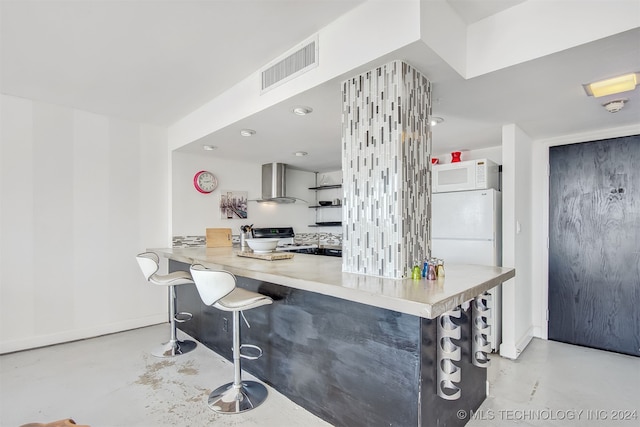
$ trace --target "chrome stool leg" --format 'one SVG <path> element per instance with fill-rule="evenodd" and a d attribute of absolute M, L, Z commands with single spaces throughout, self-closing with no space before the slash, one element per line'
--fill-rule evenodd
<path fill-rule="evenodd" d="M 262 350 L 257 357 L 241 355 L 239 311 L 233 311 L 233 348 L 234 380 L 232 383 L 228 383 L 219 387 L 211 393 L 208 399 L 208 406 L 214 411 L 219 413 L 232 414 L 244 412 L 252 409 L 258 406 L 265 401 L 268 393 L 266 388 L 263 384 L 253 381 L 242 381 L 241 376 L 241 357 L 252 359 L 257 359 L 262 354 Z M 256 346 L 244 345 L 246 347 L 257 348 Z"/>
<path fill-rule="evenodd" d="M 151 353 L 154 357 L 165 358 L 172 357 L 185 354 L 195 349 L 197 345 L 194 341 L 188 340 L 181 341 L 177 339 L 177 328 L 176 323 L 189 320 L 191 317 L 191 313 L 180 313 L 176 314 L 176 303 L 175 286 L 173 285 L 168 286 L 169 297 L 170 327 L 171 333 L 170 340 L 154 349 Z M 182 316 L 178 318 L 177 316 Z"/>

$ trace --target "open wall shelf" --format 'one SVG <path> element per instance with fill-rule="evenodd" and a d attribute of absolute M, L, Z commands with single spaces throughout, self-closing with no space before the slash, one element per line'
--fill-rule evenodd
<path fill-rule="evenodd" d="M 316 204 L 308 207 L 312 209 L 316 209 L 316 223 L 308 226 L 311 227 L 342 227 L 342 221 L 325 221 L 319 220 L 318 215 L 317 209 L 330 208 L 342 208 L 342 204 L 336 205 L 331 204 L 322 206 L 317 201 L 317 195 L 316 198 Z M 309 190 L 317 191 L 338 189 L 342 188 L 342 184 L 330 184 L 328 185 L 322 185 L 313 187 L 309 187 Z M 334 214 L 329 216 L 335 216 Z"/>

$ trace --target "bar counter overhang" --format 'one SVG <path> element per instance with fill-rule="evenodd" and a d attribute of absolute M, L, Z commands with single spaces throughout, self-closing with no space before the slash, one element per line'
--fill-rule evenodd
<path fill-rule="evenodd" d="M 258 345 L 265 353 L 260 359 L 243 363 L 243 369 L 270 385 L 296 403 L 335 426 L 463 426 L 486 397 L 486 372 L 481 333 L 488 330 L 482 326 L 482 311 L 487 305 L 483 293 L 516 275 L 513 268 L 466 265 L 446 265 L 446 276 L 435 281 L 404 279 L 389 279 L 342 272 L 341 259 L 300 254 L 289 260 L 269 261 L 239 257 L 234 248 L 174 248 L 152 250 L 169 259 L 169 271 L 188 270 L 190 264 L 201 264 L 209 268 L 228 270 L 238 277 L 238 286 L 270 296 L 275 301 L 271 306 L 244 313 L 251 327 L 242 327 L 242 342 Z M 231 359 L 231 330 L 224 328 L 228 314 L 202 304 L 194 285 L 183 285 L 177 289 L 178 310 L 194 313 L 191 321 L 180 325 L 180 329 L 226 358 Z"/>

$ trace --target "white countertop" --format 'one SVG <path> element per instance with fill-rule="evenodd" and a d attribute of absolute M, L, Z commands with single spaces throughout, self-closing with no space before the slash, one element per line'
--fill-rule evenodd
<path fill-rule="evenodd" d="M 445 263 L 445 277 L 434 281 L 405 279 L 393 279 L 342 272 L 342 258 L 295 253 L 293 259 L 269 261 L 236 256 L 240 248 L 212 248 L 196 247 L 194 248 L 173 248 L 149 249 L 167 258 L 190 264 L 198 263 L 213 269 L 224 269 L 236 275 L 318 293 L 426 318 L 432 319 L 452 309 L 515 276 L 515 270 L 511 268 Z"/>

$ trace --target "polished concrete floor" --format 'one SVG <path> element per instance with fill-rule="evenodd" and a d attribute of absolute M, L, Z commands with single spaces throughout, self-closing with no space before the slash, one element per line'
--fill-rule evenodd
<path fill-rule="evenodd" d="M 166 324 L 91 339 L 0 356 L 0 426 L 15 427 L 31 422 L 48 422 L 68 418 L 93 427 L 234 426 L 328 426 L 324 422 L 271 389 L 267 401 L 253 411 L 236 415 L 218 415 L 207 408 L 206 399 L 211 389 L 231 380 L 233 372 L 231 363 L 201 345 L 191 353 L 173 359 L 156 359 L 147 352 L 168 335 Z M 460 417 L 469 420 L 468 426 L 475 427 L 507 425 L 536 426 L 600 426 L 635 427 L 640 425 L 640 358 L 534 339 L 517 361 L 494 357 L 488 373 L 490 384 L 489 396 L 475 414 L 460 413 Z"/>

